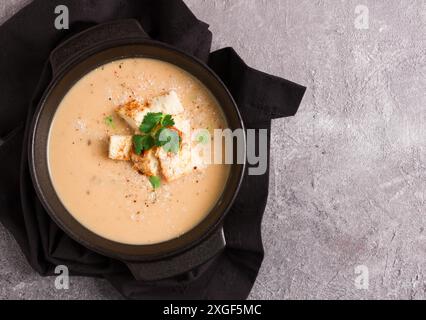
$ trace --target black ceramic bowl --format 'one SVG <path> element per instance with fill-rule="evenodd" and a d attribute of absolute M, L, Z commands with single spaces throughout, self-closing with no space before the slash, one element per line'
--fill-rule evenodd
<path fill-rule="evenodd" d="M 50 60 L 52 66 L 53 78 L 40 103 L 35 115 L 30 133 L 29 156 L 32 178 L 40 199 L 53 220 L 71 237 L 88 248 L 105 255 L 129 262 L 149 262 L 168 258 L 186 251 L 198 245 L 221 227 L 223 219 L 231 206 L 239 190 L 246 164 L 234 164 L 222 195 L 207 217 L 197 226 L 180 237 L 166 242 L 150 245 L 129 245 L 108 240 L 92 232 L 79 223 L 66 209 L 55 192 L 49 173 L 47 152 L 49 131 L 56 109 L 71 87 L 87 73 L 102 65 L 118 59 L 133 57 L 147 57 L 169 62 L 187 71 L 201 81 L 212 93 L 218 101 L 223 110 L 231 129 L 244 128 L 243 122 L 233 98 L 221 80 L 203 63 L 195 58 L 167 45 L 149 39 L 136 21 L 131 20 L 100 25 L 70 39 L 52 52 Z"/>

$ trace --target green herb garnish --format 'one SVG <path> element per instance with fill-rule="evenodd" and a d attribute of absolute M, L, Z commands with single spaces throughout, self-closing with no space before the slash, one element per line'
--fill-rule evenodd
<path fill-rule="evenodd" d="M 166 128 L 162 128 L 160 132 L 156 141 L 156 145 L 161 146 L 163 147 L 166 152 L 171 152 L 177 154 L 179 150 L 180 144 L 180 137 L 178 133 L 174 130 Z"/>
<path fill-rule="evenodd" d="M 161 123 L 162 127 L 171 127 L 175 125 L 175 122 L 171 115 L 166 115 L 162 118 Z"/>
<path fill-rule="evenodd" d="M 168 138 L 165 133 L 167 129 L 168 130 L 171 130 L 167 128 L 160 128 L 160 129 L 156 131 L 154 141 L 155 139 L 155 145 L 159 147 L 165 146 L 164 145 L 168 142 L 169 142 Z"/>
<path fill-rule="evenodd" d="M 147 134 L 154 130 L 155 127 L 159 125 L 163 118 L 164 117 L 162 113 L 148 113 L 144 118 L 139 128 L 140 131 Z"/>
<path fill-rule="evenodd" d="M 148 113 L 144 118 L 139 128 L 141 134 L 133 135 L 133 140 L 134 152 L 138 155 L 142 154 L 142 152 L 147 151 L 156 146 L 161 147 L 167 152 L 178 153 L 180 146 L 181 138 L 177 131 L 171 128 L 176 124 L 172 116 L 172 115 L 160 113 Z M 160 187 L 161 183 L 161 179 L 156 176 L 150 176 L 149 180 L 153 188 L 156 189 Z"/>
<path fill-rule="evenodd" d="M 161 185 L 161 179 L 159 177 L 155 176 L 151 176 L 150 178 L 149 176 L 149 180 L 151 184 L 154 189 L 158 189 Z"/>
<path fill-rule="evenodd" d="M 197 136 L 196 137 L 196 141 L 199 143 L 203 144 L 207 144 L 209 141 L 210 135 L 208 131 L 209 130 L 204 130 L 200 132 L 199 132 Z"/>
<path fill-rule="evenodd" d="M 106 125 L 112 128 L 114 128 L 115 127 L 113 118 L 110 114 L 110 116 L 105 117 L 104 121 Z"/>
<path fill-rule="evenodd" d="M 172 115 L 160 113 L 148 113 L 144 118 L 139 128 L 142 135 L 134 135 L 133 140 L 135 151 L 138 155 L 142 153 L 142 151 L 150 149 L 155 146 L 159 147 L 163 147 L 166 152 L 170 152 L 177 153 L 179 150 L 181 139 L 177 131 L 169 128 L 174 127 L 175 123 Z"/>
<path fill-rule="evenodd" d="M 133 137 L 133 141 L 134 149 L 136 154 L 139 155 L 144 151 L 146 151 L 150 149 L 154 146 L 155 142 L 152 136 L 148 135 L 136 135 L 134 136 Z"/>

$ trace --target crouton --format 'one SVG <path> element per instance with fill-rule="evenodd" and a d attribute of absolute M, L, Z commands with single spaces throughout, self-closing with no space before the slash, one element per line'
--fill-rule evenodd
<path fill-rule="evenodd" d="M 189 173 L 194 169 L 191 165 L 191 157 L 190 146 L 186 143 L 182 143 L 180 149 L 177 154 L 165 151 L 164 148 L 158 148 L 155 155 L 159 158 L 160 168 L 161 173 L 167 182 L 170 182 L 176 180 Z"/>
<path fill-rule="evenodd" d="M 158 160 L 155 155 L 155 148 L 145 151 L 140 155 L 138 155 L 133 152 L 131 154 L 131 159 L 133 163 L 133 168 L 139 172 L 149 177 L 152 176 L 158 176 L 159 172 L 159 164 Z"/>
<path fill-rule="evenodd" d="M 182 105 L 176 92 L 172 90 L 172 91 L 152 99 L 148 106 L 151 112 L 161 112 L 164 114 L 177 115 L 184 112 L 184 109 Z"/>
<path fill-rule="evenodd" d="M 151 112 L 154 113 L 158 113 L 160 112 L 164 114 L 176 115 L 182 113 L 184 109 L 175 91 L 170 91 L 170 92 L 154 98 L 148 103 L 142 104 L 135 100 L 132 100 L 121 106 L 116 109 L 117 114 L 127 122 L 134 130 L 138 130 L 146 115 Z"/>
<path fill-rule="evenodd" d="M 148 105 L 139 103 L 135 100 L 132 100 L 121 106 L 116 109 L 116 113 L 128 123 L 134 130 L 138 130 L 144 118 L 149 111 Z"/>
<path fill-rule="evenodd" d="M 161 174 L 162 174 L 166 181 L 170 182 L 176 180 L 189 173 L 193 171 L 193 168 L 191 158 L 190 122 L 178 116 L 174 117 L 175 123 L 175 127 L 170 129 L 178 131 L 181 141 L 180 148 L 178 153 L 167 152 L 164 148 L 157 148 L 156 155 L 159 160 Z"/>
<path fill-rule="evenodd" d="M 110 137 L 109 142 L 109 158 L 113 160 L 127 161 L 130 160 L 130 155 L 132 148 L 132 136 L 124 136 L 114 135 Z"/>

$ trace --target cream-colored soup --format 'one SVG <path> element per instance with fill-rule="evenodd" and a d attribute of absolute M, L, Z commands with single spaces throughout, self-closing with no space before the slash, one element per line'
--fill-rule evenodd
<path fill-rule="evenodd" d="M 136 58 L 116 61 L 105 65 L 89 73 L 74 85 L 62 101 L 54 117 L 50 132 L 48 151 L 50 174 L 56 192 L 66 208 L 83 226 L 105 238 L 126 244 L 151 244 L 163 242 L 180 236 L 199 224 L 215 204 L 222 193 L 229 174 L 229 165 L 212 165 L 201 171 L 196 171 L 174 182 L 166 183 L 154 191 L 147 178 L 134 170 L 129 162 L 108 160 L 108 140 L 110 135 L 133 134 L 125 122 L 116 115 L 114 111 L 117 106 L 131 99 L 145 100 L 173 89 L 177 92 L 185 109 L 185 117 L 191 120 L 191 127 L 213 129 L 226 127 L 226 121 L 216 100 L 204 85 L 185 71 L 171 64 L 152 59 Z M 113 122 L 104 121 L 112 115 Z"/>

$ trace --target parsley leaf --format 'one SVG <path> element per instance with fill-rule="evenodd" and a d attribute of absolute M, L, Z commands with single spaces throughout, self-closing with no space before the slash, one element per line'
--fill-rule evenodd
<path fill-rule="evenodd" d="M 104 121 L 106 125 L 112 128 L 114 128 L 115 127 L 113 118 L 110 114 L 110 116 L 105 117 Z"/>
<path fill-rule="evenodd" d="M 146 135 L 147 136 L 143 136 L 143 146 L 144 150 L 148 150 L 155 146 L 155 142 L 152 136 Z"/>
<path fill-rule="evenodd" d="M 166 143 L 170 141 L 170 137 L 167 134 L 166 130 L 170 130 L 166 128 L 160 128 L 155 134 L 155 145 L 159 147 L 161 147 L 165 145 Z"/>
<path fill-rule="evenodd" d="M 200 132 L 199 132 L 196 137 L 196 141 L 199 143 L 203 144 L 207 144 L 209 142 L 210 136 L 210 132 L 209 134 L 208 130 L 204 130 Z"/>
<path fill-rule="evenodd" d="M 163 147 L 163 149 L 167 152 L 171 152 L 177 154 L 179 150 L 181 139 L 178 133 L 174 130 L 168 129 L 169 128 L 164 128 L 160 133 L 157 140 L 156 139 L 156 144 Z"/>
<path fill-rule="evenodd" d="M 134 149 L 136 154 L 139 155 L 143 152 L 142 151 L 151 149 L 155 144 L 154 138 L 152 136 L 148 135 L 142 135 L 144 136 L 139 135 L 135 135 L 134 137 L 133 135 L 133 141 Z"/>
<path fill-rule="evenodd" d="M 175 125 L 175 122 L 171 115 L 168 114 L 168 115 L 163 116 L 162 120 L 161 121 L 161 125 L 164 127 L 171 127 Z"/>
<path fill-rule="evenodd" d="M 177 154 L 180 148 L 181 138 L 176 130 L 169 129 L 175 125 L 174 118 L 170 114 L 165 115 L 161 113 L 148 113 L 144 118 L 139 128 L 143 135 L 137 135 L 133 137 L 134 147 L 136 154 L 140 155 L 144 150 L 148 150 L 155 146 L 163 147 L 166 152 L 172 152 Z"/>
<path fill-rule="evenodd" d="M 151 176 L 150 178 L 149 176 L 149 180 L 153 188 L 156 189 L 160 187 L 161 185 L 161 179 L 159 177 L 155 176 Z"/>
<path fill-rule="evenodd" d="M 163 118 L 163 114 L 161 113 L 149 113 L 144 117 L 143 121 L 140 126 L 140 131 L 144 133 L 149 133 L 161 122 Z"/>
<path fill-rule="evenodd" d="M 135 135 L 134 137 L 133 135 L 133 143 L 134 149 L 136 154 L 139 155 L 141 154 L 143 150 L 143 146 L 142 141 L 143 137 L 139 135 Z"/>

